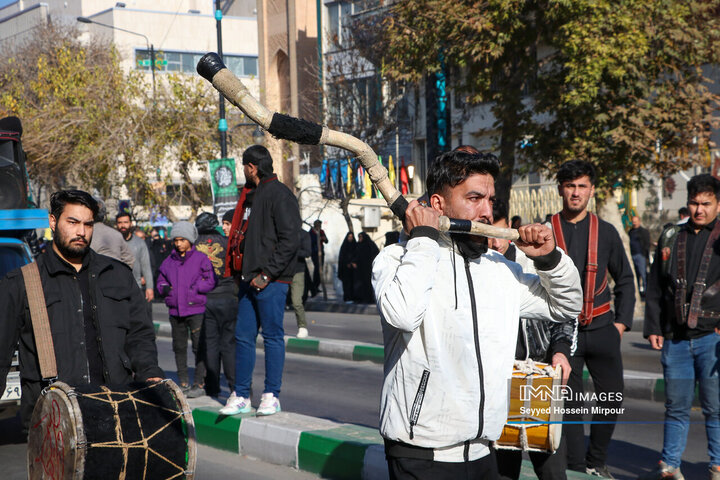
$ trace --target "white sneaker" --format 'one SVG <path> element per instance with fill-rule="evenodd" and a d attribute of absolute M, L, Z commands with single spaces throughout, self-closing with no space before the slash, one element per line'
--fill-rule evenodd
<path fill-rule="evenodd" d="M 263 393 L 261 397 L 261 401 L 260 405 L 257 409 L 256 415 L 261 416 L 271 415 L 277 413 L 281 411 L 280 403 L 277 397 L 276 397 L 271 393 Z"/>
<path fill-rule="evenodd" d="M 308 337 L 308 332 L 307 328 L 303 327 L 300 327 L 298 330 L 296 337 L 299 338 L 304 338 Z"/>
<path fill-rule="evenodd" d="M 244 413 L 249 413 L 251 410 L 250 400 L 243 397 L 237 397 L 234 391 L 226 402 L 226 405 L 219 410 L 219 413 L 223 415 L 234 415 Z"/>

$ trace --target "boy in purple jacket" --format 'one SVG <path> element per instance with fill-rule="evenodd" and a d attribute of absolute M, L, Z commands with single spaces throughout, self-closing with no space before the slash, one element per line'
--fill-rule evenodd
<path fill-rule="evenodd" d="M 204 390 L 205 364 L 198 360 L 198 350 L 200 335 L 206 304 L 206 294 L 214 288 L 215 282 L 212 265 L 208 257 L 193 246 L 198 236 L 197 228 L 190 222 L 181 221 L 173 225 L 171 236 L 175 249 L 163 262 L 158 270 L 157 291 L 165 297 L 165 302 L 169 309 L 169 315 L 172 331 L 172 338 L 180 386 L 189 398 L 203 396 Z M 187 352 L 188 332 L 192 342 L 192 350 L 196 360 L 196 366 L 193 385 L 190 389 L 187 362 Z"/>

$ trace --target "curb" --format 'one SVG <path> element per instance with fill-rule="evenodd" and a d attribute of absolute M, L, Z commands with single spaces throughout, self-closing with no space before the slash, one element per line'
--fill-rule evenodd
<path fill-rule="evenodd" d="M 255 458 L 264 462 L 290 467 L 316 474 L 324 478 L 348 480 L 384 480 L 389 478 L 382 438 L 377 430 L 362 426 L 342 423 L 283 411 L 268 417 L 256 417 L 254 412 L 233 416 L 225 416 L 218 413 L 220 405 L 206 397 L 190 400 L 191 405 L 199 405 L 192 410 L 195 426 L 196 439 L 201 444 Z M 522 465 L 521 480 L 535 478 L 533 467 L 526 459 Z M 568 479 L 591 479 L 589 475 L 568 471 Z"/>
<path fill-rule="evenodd" d="M 388 479 L 382 440 L 377 430 L 362 426 L 340 423 L 293 413 L 282 412 L 266 417 L 256 417 L 254 412 L 233 416 L 225 416 L 218 413 L 220 405 L 200 406 L 192 410 L 197 441 L 208 446 L 256 458 L 264 462 L 290 467 L 316 474 L 325 478 L 355 480 Z"/>

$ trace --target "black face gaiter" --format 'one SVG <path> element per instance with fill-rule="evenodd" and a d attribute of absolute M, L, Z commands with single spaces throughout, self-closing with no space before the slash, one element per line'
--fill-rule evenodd
<path fill-rule="evenodd" d="M 488 251 L 487 239 L 483 237 L 480 242 L 475 241 L 476 236 L 463 233 L 450 233 L 451 237 L 457 246 L 459 252 L 464 258 L 475 259 Z"/>

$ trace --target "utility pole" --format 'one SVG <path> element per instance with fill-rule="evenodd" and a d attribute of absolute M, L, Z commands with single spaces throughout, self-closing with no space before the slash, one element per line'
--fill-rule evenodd
<path fill-rule="evenodd" d="M 227 132 L 228 128 L 227 121 L 225 117 L 225 100 L 221 93 L 219 96 L 219 117 L 218 128 L 220 139 L 221 158 L 227 158 Z M 223 13 L 221 6 L 221 0 L 215 0 L 215 14 L 217 34 L 217 53 L 222 60 L 223 55 L 222 50 L 222 26 L 221 24 Z"/>

